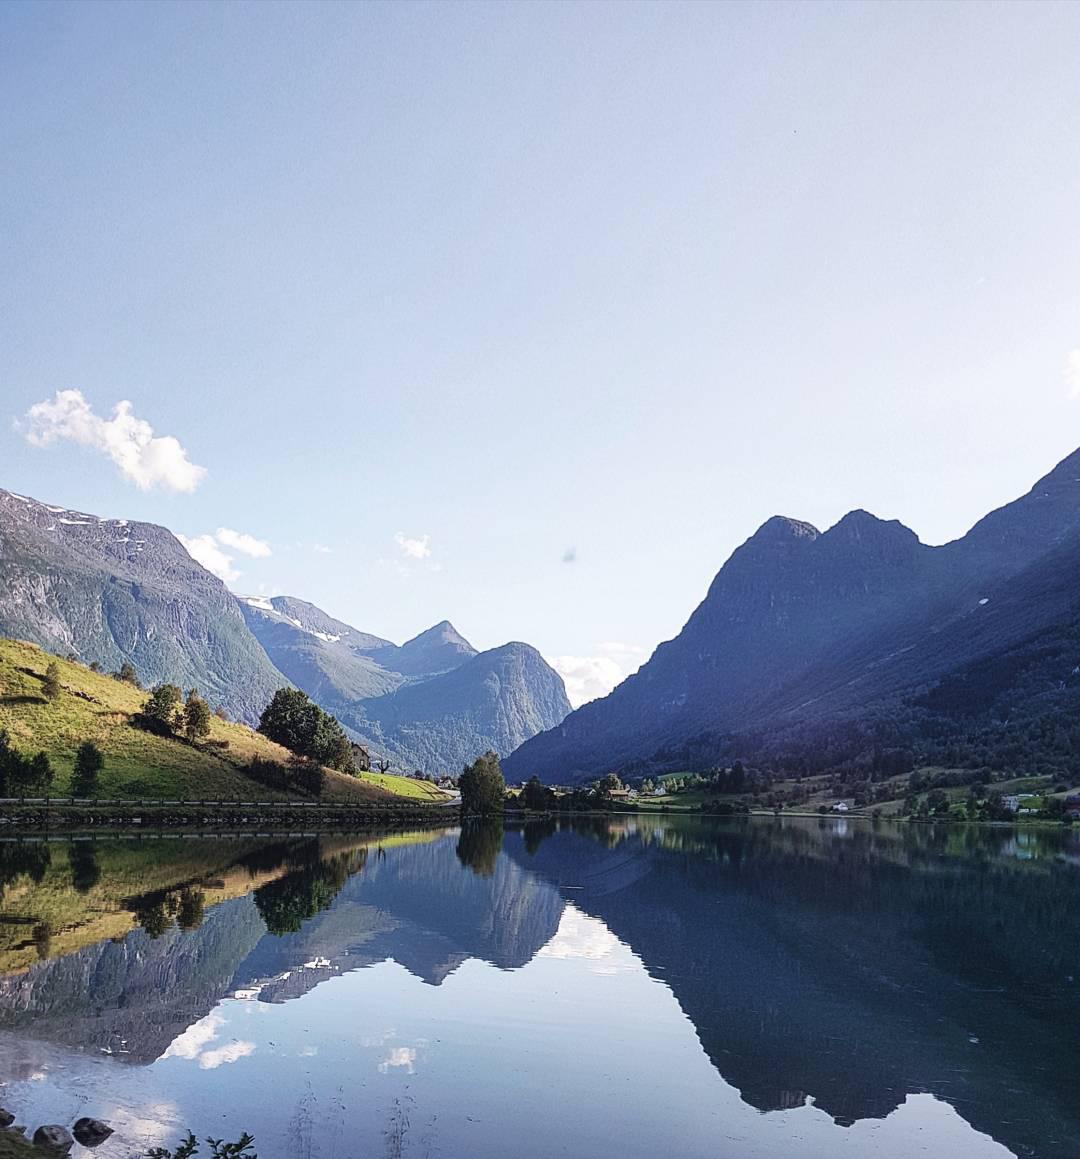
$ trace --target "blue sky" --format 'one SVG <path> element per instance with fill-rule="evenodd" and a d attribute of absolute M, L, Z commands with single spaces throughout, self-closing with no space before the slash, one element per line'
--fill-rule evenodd
<path fill-rule="evenodd" d="M 728 553 L 774 512 L 828 525 L 857 505 L 904 521 L 930 543 L 951 539 L 1080 445 L 1080 6 L 1045 4 L 157 4 L 0 5 L 0 400 L 0 486 L 88 511 L 162 522 L 218 557 L 237 591 L 302 595 L 361 628 L 401 640 L 446 617 L 481 648 L 523 638 L 562 663 L 580 700 L 677 631 Z"/>

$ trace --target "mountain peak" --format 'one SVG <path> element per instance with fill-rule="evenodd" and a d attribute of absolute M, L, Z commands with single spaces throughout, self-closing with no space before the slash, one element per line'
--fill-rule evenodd
<path fill-rule="evenodd" d="M 461 635 L 450 621 L 443 620 L 422 632 L 405 643 L 402 647 L 407 647 L 422 643 L 438 643 L 462 646 L 471 651 L 475 651 L 470 643 Z"/>
<path fill-rule="evenodd" d="M 748 542 L 765 543 L 779 543 L 803 540 L 813 542 L 821 533 L 810 523 L 785 516 L 775 515 L 761 525 Z"/>
<path fill-rule="evenodd" d="M 831 540 L 840 540 L 861 545 L 879 543 L 919 543 L 917 535 L 898 520 L 884 520 L 863 509 L 855 509 L 845 515 L 823 535 Z"/>

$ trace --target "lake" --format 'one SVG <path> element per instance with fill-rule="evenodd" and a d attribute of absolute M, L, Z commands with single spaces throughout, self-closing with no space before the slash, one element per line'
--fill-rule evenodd
<path fill-rule="evenodd" d="M 1064 831 L 877 824 L 830 818 L 716 821 L 652 816 L 387 835 L 69 840 L 0 843 L 0 1102 L 30 1126 L 95 1114 L 118 1130 L 94 1155 L 115 1159 L 176 1142 L 188 1126 L 200 1136 L 255 1133 L 260 1159 L 687 1157 L 1074 1157 L 1080 1152 L 1080 1087 L 1074 1070 L 1080 1033 L 1080 836 Z"/>

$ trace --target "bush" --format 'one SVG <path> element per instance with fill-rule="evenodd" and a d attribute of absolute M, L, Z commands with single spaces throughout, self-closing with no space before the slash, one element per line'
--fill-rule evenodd
<path fill-rule="evenodd" d="M 55 700 L 61 693 L 60 673 L 58 665 L 55 661 L 51 661 L 47 666 L 43 682 L 43 692 L 46 698 L 50 701 Z"/>
<path fill-rule="evenodd" d="M 288 770 L 284 764 L 271 760 L 255 757 L 246 768 L 245 771 L 249 777 L 268 788 L 284 791 L 288 789 Z"/>

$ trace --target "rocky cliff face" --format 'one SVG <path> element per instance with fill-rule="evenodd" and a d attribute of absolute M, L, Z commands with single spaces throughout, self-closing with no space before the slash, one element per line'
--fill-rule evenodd
<path fill-rule="evenodd" d="M 286 596 L 272 599 L 248 598 L 241 600 L 247 622 L 276 666 L 325 708 L 336 715 L 354 737 L 401 768 L 453 773 L 488 748 L 505 756 L 534 734 L 559 723 L 570 710 L 562 680 L 532 646 L 514 642 L 481 654 L 446 620 L 399 647 L 335 619 L 313 606 Z"/>
<path fill-rule="evenodd" d="M 112 670 L 129 660 L 147 685 L 164 679 L 199 688 L 212 704 L 220 704 L 241 720 L 254 721 L 276 687 L 285 683 L 247 627 L 239 604 L 222 582 L 195 562 L 172 533 L 156 525 L 104 518 L 48 505 L 0 489 L 0 635 L 24 639 L 57 653 L 72 652 L 85 663 L 95 661 Z"/>
<path fill-rule="evenodd" d="M 856 510 L 824 533 L 796 519 L 772 518 L 730 557 L 678 637 L 659 646 L 647 664 L 604 699 L 579 708 L 557 727 L 525 743 L 507 762 L 507 772 L 517 780 L 535 773 L 550 781 L 588 779 L 612 768 L 685 761 L 695 738 L 781 729 L 871 710 L 889 697 L 912 698 L 959 666 L 1011 651 L 1034 633 L 1053 632 L 1079 614 L 1072 601 L 1075 567 L 1080 557 L 1080 450 L 1018 500 L 990 514 L 961 539 L 939 548 L 923 545 L 909 529 Z"/>

